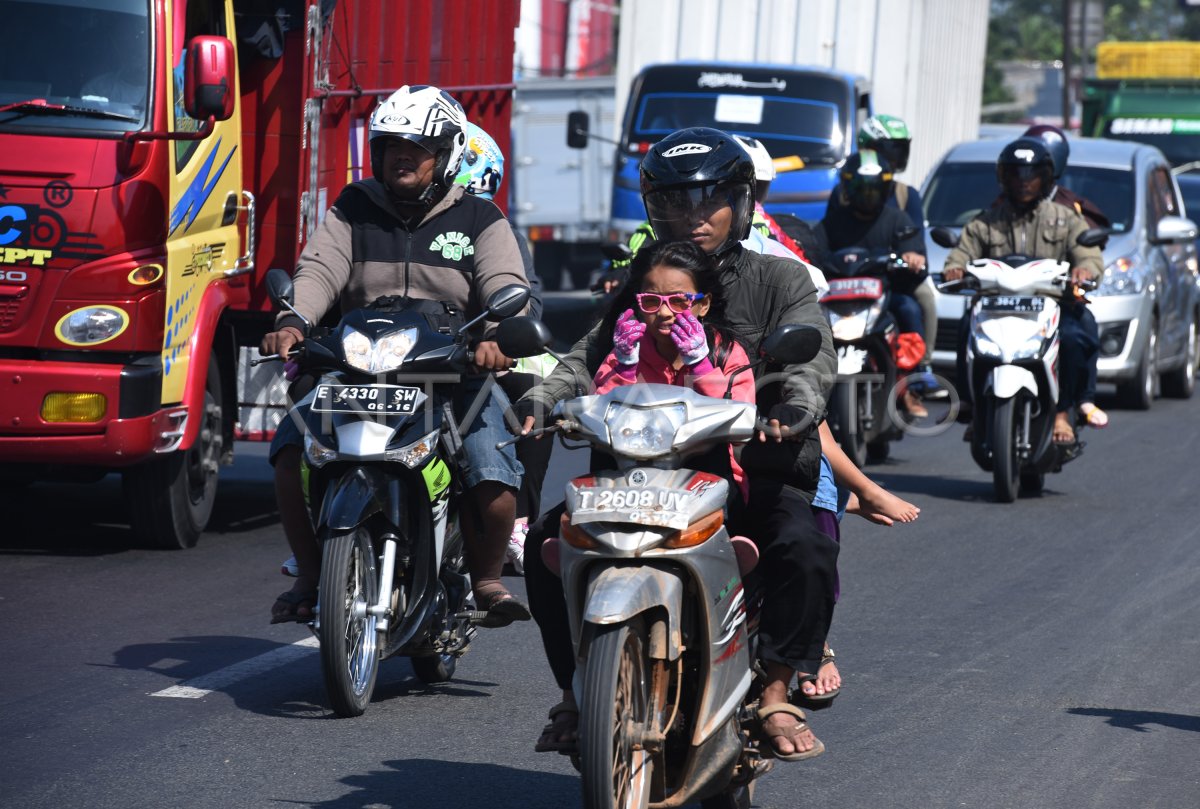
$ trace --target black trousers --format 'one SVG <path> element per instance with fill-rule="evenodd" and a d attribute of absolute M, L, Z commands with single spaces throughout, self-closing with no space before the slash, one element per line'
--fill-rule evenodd
<path fill-rule="evenodd" d="M 810 505 L 797 490 L 778 482 L 752 479 L 749 503 L 730 531 L 750 537 L 759 548 L 760 562 L 747 583 L 748 589 L 760 589 L 764 596 L 759 631 L 759 656 L 767 661 L 783 663 L 798 671 L 816 672 L 833 616 L 838 543 L 818 529 Z M 557 535 L 559 523 L 566 506 L 559 505 L 532 525 L 525 544 L 525 578 L 530 607 L 540 631 L 547 659 L 560 690 L 570 690 L 575 669 L 575 660 L 562 581 L 544 566 L 540 550 L 547 537 Z"/>

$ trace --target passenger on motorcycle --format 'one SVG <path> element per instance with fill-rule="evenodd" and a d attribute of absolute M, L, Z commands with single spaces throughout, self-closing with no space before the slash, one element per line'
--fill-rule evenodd
<path fill-rule="evenodd" d="M 313 324 L 338 302 L 344 310 L 364 307 L 383 295 L 447 302 L 470 317 L 479 314 L 480 302 L 508 283 L 527 284 L 520 253 L 508 222 L 494 204 L 476 198 L 454 184 L 466 145 L 466 115 L 457 100 L 434 86 L 404 86 L 378 106 L 370 121 L 371 178 L 347 186 L 307 243 L 295 272 L 295 308 Z M 513 523 L 516 496 L 523 472 L 512 448 L 495 449 L 504 436 L 503 414 L 508 404 L 503 392 L 493 387 L 463 439 L 467 463 L 461 473 L 466 492 L 462 517 L 468 564 L 478 608 L 487 613 L 483 626 L 500 626 L 530 617 L 528 609 L 502 586 L 500 576 Z M 304 500 L 301 472 L 302 421 L 293 412 L 281 422 L 270 452 L 282 525 L 298 566 L 298 577 L 291 591 L 280 595 L 272 609 L 272 622 L 311 620 L 319 578 L 320 555 Z M 512 362 L 482 333 L 473 357 L 478 375 L 465 380 L 457 412 L 466 413 L 483 387 L 487 372 L 509 368 Z M 301 319 L 283 312 L 259 348 L 264 355 L 285 354 L 304 339 Z"/>
<path fill-rule="evenodd" d="M 1050 201 L 1047 196 L 1053 187 L 1054 165 L 1050 152 L 1039 138 L 1020 138 L 1004 147 L 997 162 L 997 177 L 1003 197 L 1001 204 L 978 215 L 964 227 L 958 244 L 946 258 L 944 276 L 947 282 L 963 278 L 965 265 L 979 258 L 1001 258 L 1010 255 L 1070 262 L 1072 284 L 1099 279 L 1104 270 L 1100 249 L 1077 244 L 1077 237 L 1089 228 L 1086 219 L 1076 211 Z M 1059 398 L 1053 434 L 1055 443 L 1070 445 L 1076 441 L 1071 415 L 1078 407 L 1087 379 L 1088 365 L 1099 348 L 1080 319 L 1086 308 L 1082 304 L 1062 306 L 1060 326 Z M 958 353 L 959 394 L 968 403 L 970 395 L 965 360 L 968 312 L 960 326 Z M 1064 291 L 1071 303 L 1076 303 L 1074 287 Z"/>
<path fill-rule="evenodd" d="M 816 427 L 824 413 L 836 366 L 829 328 L 817 304 L 817 292 L 808 273 L 797 272 L 791 260 L 752 253 L 740 244 L 749 231 L 753 203 L 754 167 L 749 155 L 726 133 L 708 128 L 690 128 L 673 133 L 651 148 L 641 166 L 643 196 L 654 231 L 665 238 L 690 240 L 716 259 L 726 303 L 726 319 L 733 334 L 755 354 L 761 341 L 782 323 L 813 325 L 825 335 L 820 355 L 809 364 L 759 371 L 758 405 L 767 422 L 758 439 L 745 446 L 740 459 L 750 482 L 749 504 L 741 532 L 753 538 L 761 551 L 764 597 L 759 641 L 767 676 L 761 705 L 778 711 L 764 713 L 763 732 L 771 738 L 776 755 L 791 759 L 815 755 L 822 747 L 804 722 L 797 722 L 786 697 L 795 673 L 817 671 L 833 611 L 837 544 L 816 528 L 811 505 L 818 479 L 820 450 Z M 570 697 L 574 662 L 561 582 L 540 563 L 540 547 L 552 522 L 544 518 L 529 532 L 525 572 L 531 603 L 559 687 Z M 543 385 L 523 397 L 513 409 L 526 432 L 545 418 L 554 403 L 574 395 L 576 375 L 591 379 L 610 351 L 609 336 L 599 326 L 583 338 Z M 561 749 L 572 744 L 577 716 L 564 708 L 539 742 L 540 749 Z M 810 681 L 801 685 L 805 693 L 816 692 Z"/>
<path fill-rule="evenodd" d="M 889 250 L 901 256 L 907 265 L 907 270 L 895 273 L 891 278 L 889 309 L 900 331 L 924 336 L 922 309 L 912 294 L 924 279 L 925 246 L 923 233 L 902 210 L 886 206 L 893 181 L 892 167 L 873 150 L 864 150 L 850 155 L 841 170 L 839 184 L 835 192 L 837 200 L 815 229 L 816 241 L 831 254 L 852 246 L 873 250 Z M 925 417 L 929 413 L 913 391 L 905 389 L 902 395 L 906 409 L 914 417 Z"/>

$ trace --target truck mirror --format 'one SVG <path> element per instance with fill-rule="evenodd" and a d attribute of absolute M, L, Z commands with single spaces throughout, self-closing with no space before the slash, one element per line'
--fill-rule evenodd
<path fill-rule="evenodd" d="M 185 64 L 184 87 L 184 107 L 188 115 L 194 119 L 203 121 L 211 117 L 217 120 L 227 120 L 233 115 L 235 101 L 234 82 L 235 61 L 233 44 L 228 38 L 217 36 L 196 36 L 188 42 Z"/>
<path fill-rule="evenodd" d="M 574 149 L 586 149 L 589 141 L 590 119 L 587 111 L 577 110 L 569 113 L 567 121 L 567 146 Z"/>

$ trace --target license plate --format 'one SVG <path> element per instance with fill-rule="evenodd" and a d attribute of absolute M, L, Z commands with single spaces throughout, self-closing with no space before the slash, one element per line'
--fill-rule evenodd
<path fill-rule="evenodd" d="M 318 412 L 349 412 L 391 415 L 410 415 L 416 412 L 422 397 L 422 389 L 415 387 L 388 385 L 344 385 L 322 384 L 316 389 L 311 410 Z"/>
<path fill-rule="evenodd" d="M 981 309 L 985 311 L 1005 311 L 1019 313 L 1034 313 L 1044 311 L 1044 298 L 1040 297 L 1012 296 L 993 296 L 982 299 Z"/>
<path fill-rule="evenodd" d="M 576 493 L 577 503 L 572 515 L 572 524 L 603 521 L 626 522 L 679 529 L 686 528 L 689 523 L 688 507 L 693 496 L 691 492 L 680 490 L 655 487 L 596 487 L 580 489 Z"/>

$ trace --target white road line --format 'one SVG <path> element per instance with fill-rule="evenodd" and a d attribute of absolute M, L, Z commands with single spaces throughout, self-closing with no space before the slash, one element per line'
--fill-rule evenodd
<path fill-rule="evenodd" d="M 202 698 L 212 692 L 307 656 L 320 645 L 317 637 L 309 637 L 290 645 L 278 648 L 258 656 L 151 694 L 148 696 L 193 699 Z"/>

